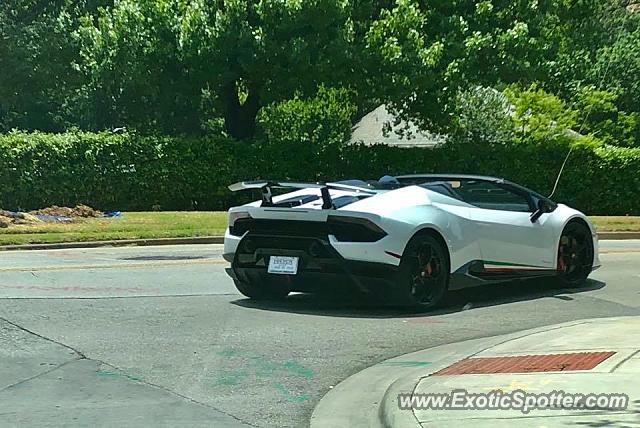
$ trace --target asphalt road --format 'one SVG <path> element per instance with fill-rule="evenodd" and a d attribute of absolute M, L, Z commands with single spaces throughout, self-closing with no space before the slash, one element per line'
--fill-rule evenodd
<path fill-rule="evenodd" d="M 556 290 L 541 282 L 484 287 L 453 293 L 447 308 L 429 314 L 411 314 L 360 302 L 347 294 L 328 298 L 296 294 L 281 303 L 255 303 L 241 297 L 225 274 L 220 245 L 13 252 L 0 252 L 0 417 L 2 426 L 107 426 L 307 426 L 313 407 L 331 387 L 355 372 L 397 355 L 447 343 L 505 333 L 577 319 L 640 314 L 640 241 L 605 241 L 601 243 L 602 268 L 594 273 L 587 287 L 579 290 Z"/>

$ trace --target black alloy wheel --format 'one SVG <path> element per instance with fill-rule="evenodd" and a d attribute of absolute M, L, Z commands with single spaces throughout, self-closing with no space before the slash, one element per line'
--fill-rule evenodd
<path fill-rule="evenodd" d="M 427 234 L 420 234 L 413 237 L 408 244 L 401 259 L 398 286 L 404 301 L 409 307 L 420 309 L 428 309 L 438 306 L 443 300 L 447 292 L 449 279 L 449 259 L 447 251 L 444 247 L 434 236 Z"/>
<path fill-rule="evenodd" d="M 567 224 L 561 235 L 557 257 L 558 280 L 562 286 L 577 287 L 583 285 L 592 270 L 594 255 L 593 239 L 589 228 L 581 222 L 572 221 Z"/>

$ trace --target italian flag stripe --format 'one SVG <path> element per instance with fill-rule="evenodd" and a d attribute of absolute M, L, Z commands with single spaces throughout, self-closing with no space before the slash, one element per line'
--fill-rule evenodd
<path fill-rule="evenodd" d="M 485 271 L 490 272 L 500 272 L 523 271 L 535 271 L 548 270 L 551 268 L 538 266 L 534 266 L 523 264 L 512 263 L 493 261 L 483 261 Z"/>

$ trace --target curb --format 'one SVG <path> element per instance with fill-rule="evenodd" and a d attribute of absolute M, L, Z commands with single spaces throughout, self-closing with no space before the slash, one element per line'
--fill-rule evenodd
<path fill-rule="evenodd" d="M 621 232 L 608 232 L 598 232 L 597 234 L 599 240 L 621 240 L 640 239 L 640 232 L 633 232 L 629 231 Z"/>
<path fill-rule="evenodd" d="M 111 247 L 132 246 L 150 246 L 173 245 L 210 244 L 224 244 L 224 237 L 220 236 L 210 236 L 208 237 L 167 238 L 139 239 L 118 240 L 98 241 L 76 242 L 70 242 L 43 244 L 34 244 L 10 245 L 0 246 L 0 251 L 23 250 L 44 250 L 63 249 L 86 248 Z"/>
<path fill-rule="evenodd" d="M 371 366 L 345 379 L 325 395 L 316 406 L 311 417 L 310 424 L 311 428 L 332 428 L 336 426 L 347 426 L 355 428 L 376 427 L 380 428 L 420 426 L 413 413 L 398 410 L 396 398 L 399 393 L 413 392 L 421 379 L 426 376 L 465 358 L 475 355 L 489 348 L 516 339 L 576 325 L 615 319 L 628 318 L 624 316 L 577 320 L 534 328 L 495 336 L 473 339 L 441 345 L 396 357 Z M 428 360 L 432 363 L 425 367 L 406 369 L 402 368 L 402 361 L 409 362 L 417 360 Z"/>

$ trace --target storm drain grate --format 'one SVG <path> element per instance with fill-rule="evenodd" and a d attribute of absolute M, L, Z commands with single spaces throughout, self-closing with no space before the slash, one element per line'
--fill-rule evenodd
<path fill-rule="evenodd" d="M 514 373 L 551 372 L 564 371 L 587 370 L 592 369 L 605 360 L 615 354 L 615 352 L 584 352 L 576 353 L 498 357 L 489 357 L 469 358 L 462 360 L 435 373 L 431 376 L 446 375 L 479 374 Z"/>

